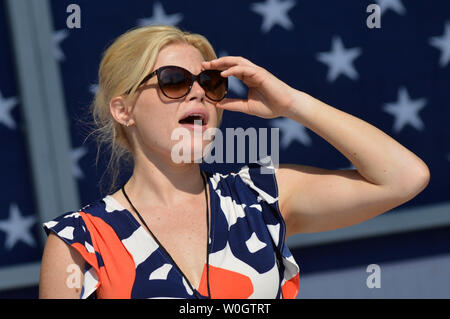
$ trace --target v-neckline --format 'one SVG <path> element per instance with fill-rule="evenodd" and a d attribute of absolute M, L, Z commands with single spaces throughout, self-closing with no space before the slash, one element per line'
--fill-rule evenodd
<path fill-rule="evenodd" d="M 203 173 L 206 181 L 207 191 L 207 197 L 209 208 L 209 233 L 207 236 L 207 253 L 201 274 L 200 280 L 197 288 L 192 284 L 189 279 L 181 269 L 170 254 L 153 233 L 148 231 L 145 226 L 141 225 L 141 224 L 131 212 L 123 206 L 120 202 L 110 195 L 108 195 L 105 197 L 112 199 L 118 208 L 120 208 L 120 211 L 124 211 L 135 226 L 144 228 L 146 235 L 150 240 L 154 241 L 161 250 L 161 255 L 168 261 L 172 264 L 174 268 L 178 271 L 180 275 L 186 282 L 186 283 L 192 291 L 193 294 L 197 294 L 203 297 L 208 297 L 203 295 L 199 293 L 200 286 L 201 288 L 203 284 L 203 280 L 207 275 L 207 262 L 211 253 L 212 249 L 213 241 L 213 233 L 214 217 L 211 198 L 211 185 L 210 181 L 206 172 L 201 171 L 201 175 Z"/>

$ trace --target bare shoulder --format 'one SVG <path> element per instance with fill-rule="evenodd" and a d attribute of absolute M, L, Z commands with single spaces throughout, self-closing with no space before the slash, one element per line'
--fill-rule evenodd
<path fill-rule="evenodd" d="M 56 234 L 50 233 L 45 246 L 42 259 L 41 268 L 39 290 L 39 297 L 44 299 L 47 298 L 80 298 L 81 289 L 81 285 L 83 281 L 83 272 L 85 261 L 77 251 L 68 245 L 61 239 Z"/>

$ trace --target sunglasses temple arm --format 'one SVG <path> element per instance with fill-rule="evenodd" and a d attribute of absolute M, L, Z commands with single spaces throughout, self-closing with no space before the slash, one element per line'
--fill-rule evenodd
<path fill-rule="evenodd" d="M 155 71 L 149 74 L 139 83 L 138 87 L 149 80 L 151 78 L 157 74 L 157 70 L 155 70 Z M 128 94 L 130 93 L 132 89 L 131 88 L 125 93 Z"/>
<path fill-rule="evenodd" d="M 157 74 L 157 70 L 155 70 L 155 71 L 146 76 L 140 83 L 139 86 L 146 82 L 151 78 Z"/>

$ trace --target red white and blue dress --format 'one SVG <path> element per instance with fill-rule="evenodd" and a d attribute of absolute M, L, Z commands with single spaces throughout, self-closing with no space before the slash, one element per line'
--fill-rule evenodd
<path fill-rule="evenodd" d="M 86 263 L 81 294 L 82 298 L 208 298 L 206 274 L 208 272 L 211 298 L 229 299 L 252 298 L 295 298 L 299 290 L 299 267 L 285 243 L 286 227 L 278 206 L 278 192 L 274 168 L 269 156 L 264 159 L 244 166 L 236 173 L 225 174 L 206 172 L 210 196 L 211 222 L 210 231 L 209 272 L 206 271 L 206 263 L 198 289 L 193 289 L 183 274 L 167 253 L 138 221 L 110 195 L 75 212 L 68 212 L 43 225 L 47 234 L 52 232 L 80 253 Z"/>

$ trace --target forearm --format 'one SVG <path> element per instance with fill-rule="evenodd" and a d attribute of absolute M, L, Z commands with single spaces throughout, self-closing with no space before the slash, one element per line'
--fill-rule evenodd
<path fill-rule="evenodd" d="M 293 101 L 286 116 L 302 124 L 326 140 L 347 158 L 364 178 L 373 184 L 405 187 L 409 185 L 416 185 L 428 182 L 429 170 L 425 163 L 413 153 L 389 136 L 372 125 L 354 116 L 326 104 L 298 90 L 294 95 Z"/>

